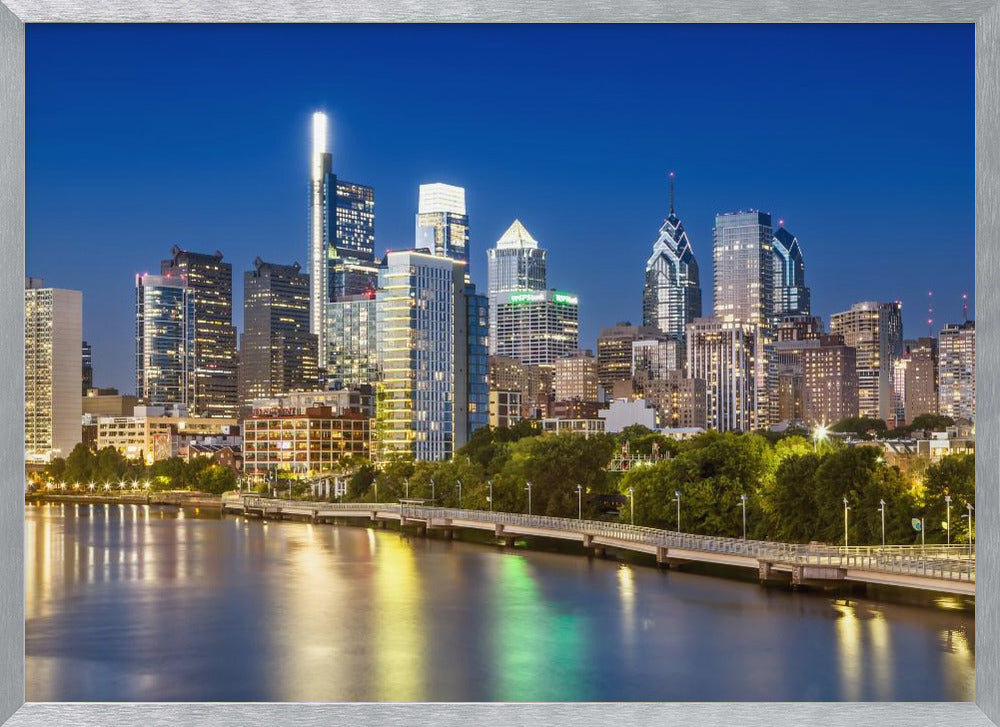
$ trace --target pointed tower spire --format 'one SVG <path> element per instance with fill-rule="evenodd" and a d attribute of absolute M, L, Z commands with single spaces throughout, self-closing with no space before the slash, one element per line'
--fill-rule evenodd
<path fill-rule="evenodd" d="M 669 174 L 670 184 L 670 215 L 674 215 L 674 172 L 670 170 Z"/>

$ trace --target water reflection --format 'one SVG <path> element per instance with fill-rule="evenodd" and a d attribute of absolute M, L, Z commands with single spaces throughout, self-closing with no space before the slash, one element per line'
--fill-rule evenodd
<path fill-rule="evenodd" d="M 546 700 L 969 700 L 973 698 L 974 614 L 962 598 L 921 596 L 919 605 L 762 589 L 753 584 L 600 559 L 403 536 L 393 531 L 229 518 L 148 506 L 29 505 L 25 512 L 25 578 L 27 695 L 29 700 L 527 701 Z"/>

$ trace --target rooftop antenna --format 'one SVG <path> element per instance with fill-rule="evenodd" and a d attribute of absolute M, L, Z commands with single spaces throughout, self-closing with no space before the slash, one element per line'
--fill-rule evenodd
<path fill-rule="evenodd" d="M 929 337 L 933 337 L 933 291 L 928 291 L 928 318 L 927 320 Z"/>
<path fill-rule="evenodd" d="M 962 300 L 963 318 L 965 322 L 968 322 L 968 308 L 967 301 L 968 295 L 963 293 Z"/>
<path fill-rule="evenodd" d="M 670 187 L 670 215 L 674 215 L 674 177 L 675 175 L 673 171 L 669 171 Z"/>

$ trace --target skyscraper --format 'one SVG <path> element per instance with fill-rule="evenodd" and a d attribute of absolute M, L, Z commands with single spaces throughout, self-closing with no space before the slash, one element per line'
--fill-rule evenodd
<path fill-rule="evenodd" d="M 310 200 L 310 236 L 308 272 L 310 276 L 310 332 L 317 336 L 319 362 L 327 362 L 327 303 L 347 296 L 362 294 L 377 281 L 377 263 L 374 257 L 374 191 L 371 187 L 338 180 L 332 169 L 332 156 L 328 144 L 328 116 L 321 111 L 312 115 L 312 146 Z"/>
<path fill-rule="evenodd" d="M 643 300 L 643 325 L 657 329 L 683 343 L 686 335 L 686 326 L 702 314 L 702 307 L 699 268 L 686 232 L 674 209 L 674 174 L 670 172 L 670 213 L 660 228 L 658 237 L 646 264 Z"/>
<path fill-rule="evenodd" d="M 416 225 L 415 248 L 423 248 L 431 250 L 433 254 L 466 263 L 465 281 L 470 283 L 469 256 L 469 229 L 466 211 L 464 188 L 441 183 L 420 184 Z"/>
<path fill-rule="evenodd" d="M 756 324 L 729 317 L 700 317 L 688 325 L 687 344 L 687 377 L 704 380 L 707 397 L 706 421 L 709 427 L 719 430 L 751 431 L 761 427 L 757 380 L 757 346 L 760 339 Z"/>
<path fill-rule="evenodd" d="M 547 277 L 546 273 L 547 251 L 539 247 L 538 243 L 523 226 L 519 220 L 515 220 L 497 242 L 495 247 L 488 250 L 489 344 L 491 356 L 497 354 L 497 302 L 501 294 L 509 292 L 523 292 L 544 291 L 547 287 Z"/>
<path fill-rule="evenodd" d="M 328 304 L 328 359 L 326 363 L 326 381 L 332 388 L 354 388 L 364 384 L 372 384 L 378 379 L 378 369 L 376 359 L 377 338 L 376 333 L 376 290 L 371 288 L 363 294 L 344 297 Z"/>
<path fill-rule="evenodd" d="M 771 218 L 769 213 L 753 210 L 718 214 L 713 232 L 714 286 L 714 316 L 720 318 L 731 317 L 735 320 L 753 324 L 759 340 L 755 344 L 755 364 L 756 394 L 759 409 L 756 422 L 757 426 L 767 426 L 777 418 L 777 401 L 773 394 L 777 387 L 777 374 L 773 358 L 774 314 L 774 260 Z"/>
<path fill-rule="evenodd" d="M 939 414 L 958 420 L 975 421 L 975 322 L 970 320 L 960 324 L 949 324 L 939 333 L 938 342 L 939 380 Z"/>
<path fill-rule="evenodd" d="M 236 331 L 232 318 L 233 292 L 231 263 L 223 262 L 223 253 L 205 254 L 186 251 L 175 245 L 171 251 L 172 257 L 161 262 L 161 275 L 183 279 L 194 299 L 195 314 L 194 321 L 195 346 L 194 351 L 194 388 L 193 399 L 189 406 L 191 416 L 232 418 L 236 416 L 238 401 L 236 359 Z"/>
<path fill-rule="evenodd" d="M 24 428 L 25 462 L 43 465 L 55 457 L 67 457 L 82 438 L 81 411 L 82 293 L 78 291 L 46 288 L 42 280 L 29 278 L 24 293 L 25 307 L 24 358 Z"/>
<path fill-rule="evenodd" d="M 537 364 L 551 369 L 556 359 L 569 354 L 578 348 L 579 332 L 578 296 L 570 293 L 552 290 L 531 292 L 506 292 L 497 294 L 495 299 L 496 311 L 496 321 L 495 349 L 497 355 L 514 358 L 524 363 Z"/>
<path fill-rule="evenodd" d="M 136 275 L 136 393 L 141 403 L 148 405 L 182 405 L 190 407 L 194 398 L 195 344 L 195 296 L 183 278 L 148 274 Z"/>
<path fill-rule="evenodd" d="M 901 305 L 898 301 L 890 303 L 868 301 L 855 304 L 847 311 L 831 315 L 830 333 L 842 335 L 845 345 L 855 348 L 858 382 L 859 416 L 880 419 L 888 423 L 894 420 L 892 396 L 892 360 L 902 355 L 902 330 Z"/>
<path fill-rule="evenodd" d="M 775 322 L 786 316 L 810 315 L 811 301 L 810 289 L 805 285 L 805 268 L 801 247 L 796 237 L 787 231 L 783 224 L 783 220 L 779 220 L 779 228 L 773 235 L 774 315 Z"/>
<path fill-rule="evenodd" d="M 427 249 L 388 252 L 381 264 L 376 302 L 377 357 L 381 378 L 377 385 L 376 457 L 380 462 L 399 457 L 430 461 L 450 458 L 467 440 L 469 411 L 469 355 L 468 332 L 469 321 L 462 263 L 433 255 Z"/>
<path fill-rule="evenodd" d="M 244 273 L 244 327 L 240 341 L 240 404 L 245 408 L 251 400 L 292 392 L 314 390 L 318 382 L 317 338 L 309 331 L 310 315 L 310 277 L 302 272 L 299 264 L 285 265 L 265 262 L 258 257 L 254 261 L 254 269 Z"/>

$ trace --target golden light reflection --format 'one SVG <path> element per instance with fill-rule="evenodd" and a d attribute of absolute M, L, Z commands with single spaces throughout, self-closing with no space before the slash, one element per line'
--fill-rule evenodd
<path fill-rule="evenodd" d="M 842 701 L 860 701 L 863 673 L 862 669 L 863 657 L 860 638 L 861 632 L 854 602 L 841 600 L 832 602 L 832 607 L 839 615 L 836 621 L 835 631 L 838 660 L 838 675 L 841 686 L 840 693 Z"/>
<path fill-rule="evenodd" d="M 369 540 L 374 550 L 374 587 L 373 622 L 377 700 L 399 702 L 426 700 L 425 657 L 428 646 L 424 626 L 424 595 L 414 551 L 411 545 L 400 537 L 387 534 L 376 538 L 375 533 L 369 529 Z"/>
<path fill-rule="evenodd" d="M 890 639 L 890 628 L 885 616 L 880 610 L 872 610 L 867 621 L 870 660 L 872 677 L 875 689 L 874 697 L 879 700 L 891 702 L 894 698 L 894 666 L 892 647 Z"/>
<path fill-rule="evenodd" d="M 279 586 L 277 614 L 281 623 L 273 624 L 285 655 L 283 668 L 278 669 L 276 674 L 281 683 L 280 693 L 292 701 L 322 701 L 328 698 L 330 686 L 341 683 L 353 675 L 341 672 L 344 662 L 337 653 L 342 635 L 339 630 L 353 617 L 344 603 L 344 589 L 335 559 L 324 549 L 311 525 L 292 524 L 275 528 L 280 537 L 274 544 L 283 544 L 285 559 L 288 565 L 287 579 Z"/>

